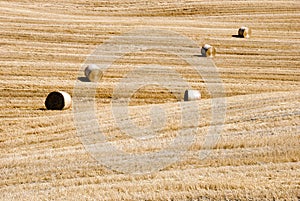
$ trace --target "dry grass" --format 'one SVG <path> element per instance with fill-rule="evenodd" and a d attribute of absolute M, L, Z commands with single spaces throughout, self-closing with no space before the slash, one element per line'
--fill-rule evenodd
<path fill-rule="evenodd" d="M 1 118 L 0 131 L 0 191 L 2 200 L 182 200 L 296 200 L 300 198 L 300 134 L 299 130 L 300 114 L 299 106 L 300 94 L 300 17 L 299 13 L 300 5 L 298 1 L 260 1 L 256 0 L 242 1 L 169 1 L 154 0 L 149 2 L 133 0 L 101 1 L 72 0 L 58 1 L 53 0 L 32 2 L 24 0 L 0 1 L 0 55 L 0 114 Z M 214 60 L 224 82 L 227 108 L 224 130 L 218 142 L 213 148 L 209 157 L 202 161 L 196 156 L 203 147 L 203 140 L 211 119 L 209 97 L 204 81 L 187 64 L 175 56 L 160 52 L 142 52 L 134 54 L 127 54 L 104 73 L 101 85 L 97 92 L 97 117 L 110 141 L 128 152 L 141 152 L 162 149 L 181 127 L 178 123 L 179 110 L 174 95 L 157 86 L 141 88 L 130 103 L 130 114 L 135 124 L 146 127 L 149 123 L 150 104 L 157 103 L 168 112 L 167 121 L 158 144 L 153 145 L 151 141 L 140 144 L 123 135 L 109 110 L 114 87 L 135 65 L 152 64 L 172 67 L 178 72 L 196 89 L 201 91 L 203 100 L 197 102 L 203 118 L 198 124 L 198 131 L 195 141 L 188 151 L 186 157 L 158 172 L 144 175 L 129 175 L 116 172 L 97 163 L 88 153 L 77 136 L 72 110 L 60 111 L 44 111 L 44 100 L 50 91 L 63 90 L 71 94 L 78 79 L 78 69 L 95 48 L 109 38 L 138 27 L 162 28 L 177 32 L 194 40 L 200 45 L 207 43 L 213 45 L 217 50 L 217 55 Z M 232 37 L 242 25 L 252 28 L 251 38 L 245 39 Z M 156 71 L 162 77 L 169 76 L 162 67 Z"/>

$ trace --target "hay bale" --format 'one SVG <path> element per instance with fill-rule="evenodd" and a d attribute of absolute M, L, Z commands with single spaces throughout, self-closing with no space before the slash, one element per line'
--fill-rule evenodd
<path fill-rule="evenodd" d="M 71 97 L 67 92 L 59 91 L 55 91 L 50 93 L 49 93 L 45 101 L 45 105 L 48 110 L 61 110 L 70 108 L 72 102 Z"/>
<path fill-rule="evenodd" d="M 239 28 L 238 32 L 238 36 L 241 37 L 245 38 L 249 38 L 251 34 L 251 29 L 247 27 L 243 27 Z"/>
<path fill-rule="evenodd" d="M 96 82 L 100 80 L 102 78 L 103 74 L 100 68 L 101 67 L 99 67 L 95 64 L 90 64 L 85 68 L 84 73 L 85 71 L 85 76 L 92 82 Z"/>
<path fill-rule="evenodd" d="M 202 45 L 201 53 L 203 56 L 210 57 L 214 57 L 216 54 L 216 50 L 213 46 L 206 44 L 203 46 Z"/>
<path fill-rule="evenodd" d="M 189 101 L 200 100 L 201 98 L 201 93 L 197 90 L 186 90 L 184 96 L 184 101 Z"/>

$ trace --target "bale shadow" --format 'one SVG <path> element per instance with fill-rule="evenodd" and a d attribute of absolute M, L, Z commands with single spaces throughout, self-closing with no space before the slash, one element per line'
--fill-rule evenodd
<path fill-rule="evenodd" d="M 201 54 L 199 55 L 194 55 L 192 56 L 199 57 L 205 57 L 207 56 Z"/>
<path fill-rule="evenodd" d="M 78 77 L 78 81 L 79 80 L 82 82 L 90 82 L 88 78 L 84 77 Z"/>
<path fill-rule="evenodd" d="M 232 37 L 237 38 L 243 38 L 243 36 L 237 35 L 232 35 Z"/>

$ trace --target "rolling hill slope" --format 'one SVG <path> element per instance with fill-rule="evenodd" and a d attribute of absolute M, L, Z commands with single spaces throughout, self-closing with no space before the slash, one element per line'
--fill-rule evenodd
<path fill-rule="evenodd" d="M 0 132 L 0 200 L 198 200 L 212 199 L 217 200 L 264 200 L 281 199 L 296 200 L 300 198 L 300 122 L 300 22 L 300 3 L 296 1 L 232 1 L 228 0 L 222 1 L 166 1 L 154 0 L 149 2 L 133 0 L 99 1 L 68 0 L 62 1 L 35 1 L 18 0 L 0 2 L 0 102 L 1 117 Z M 142 127 L 149 125 L 149 114 L 154 106 L 163 109 L 155 114 L 167 120 L 159 138 L 159 143 L 150 139 L 141 142 L 124 135 L 111 110 L 115 87 L 127 74 L 138 66 L 155 65 L 158 78 L 165 79 L 169 74 L 166 68 L 175 69 L 193 88 L 202 91 L 202 100 L 184 104 L 191 109 L 196 103 L 202 119 L 192 128 L 197 128 L 195 139 L 181 160 L 152 173 L 139 175 L 125 174 L 106 167 L 95 160 L 85 147 L 77 132 L 73 109 L 61 111 L 45 111 L 44 101 L 48 93 L 55 90 L 63 90 L 73 95 L 76 83 L 81 83 L 83 74 L 80 70 L 86 59 L 100 45 L 109 39 L 137 28 L 161 29 L 178 33 L 194 41 L 200 46 L 207 42 L 217 48 L 217 55 L 213 60 L 223 82 L 226 111 L 222 133 L 212 148 L 209 156 L 202 160 L 197 156 L 203 148 L 203 141 L 211 123 L 211 98 L 204 80 L 185 62 L 179 57 L 165 52 L 152 50 L 127 54 L 117 61 L 106 71 L 96 91 L 95 112 L 100 128 L 113 145 L 129 153 L 139 153 L 164 149 L 169 140 L 180 130 L 188 129 L 180 124 L 180 109 L 178 105 L 181 100 L 162 87 L 152 86 L 142 88 L 132 97 L 128 107 L 130 116 L 135 125 Z M 252 27 L 252 36 L 248 39 L 233 37 L 240 26 Z M 88 121 L 94 118 L 83 112 Z M 173 47 L 181 47 L 179 40 Z M 162 43 L 157 43 L 157 48 L 163 48 Z M 88 92 L 82 91 L 83 96 Z"/>

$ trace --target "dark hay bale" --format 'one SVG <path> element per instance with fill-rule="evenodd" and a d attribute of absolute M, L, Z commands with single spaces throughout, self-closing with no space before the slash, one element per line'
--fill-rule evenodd
<path fill-rule="evenodd" d="M 103 74 L 103 73 L 99 67 L 95 64 L 90 64 L 85 68 L 84 73 L 85 71 L 85 76 L 92 82 L 97 82 L 102 78 Z"/>
<path fill-rule="evenodd" d="M 252 32 L 250 28 L 246 27 L 241 27 L 238 31 L 238 36 L 244 38 L 249 38 L 251 34 L 251 32 Z"/>
<path fill-rule="evenodd" d="M 200 100 L 201 98 L 201 93 L 197 90 L 186 90 L 184 96 L 184 101 L 189 101 Z"/>
<path fill-rule="evenodd" d="M 60 91 L 57 91 L 49 93 L 45 101 L 45 105 L 48 110 L 61 110 L 70 108 L 71 104 L 71 97 L 68 93 Z"/>
<path fill-rule="evenodd" d="M 213 46 L 206 44 L 203 46 L 202 45 L 201 53 L 203 56 L 210 57 L 214 57 L 216 54 L 216 50 Z"/>

